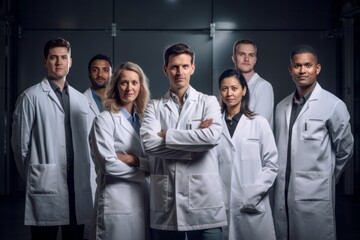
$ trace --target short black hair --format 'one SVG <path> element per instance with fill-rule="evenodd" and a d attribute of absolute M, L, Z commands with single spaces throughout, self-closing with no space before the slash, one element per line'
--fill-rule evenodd
<path fill-rule="evenodd" d="M 306 53 L 311 53 L 315 58 L 318 63 L 318 56 L 316 51 L 312 46 L 305 44 L 299 44 L 301 45 L 297 45 L 292 51 L 290 57 L 290 62 L 291 62 L 294 55 Z"/>
<path fill-rule="evenodd" d="M 46 42 L 46 43 L 44 47 L 44 58 L 47 59 L 50 49 L 58 47 L 63 47 L 67 48 L 68 51 L 71 56 L 71 48 L 70 43 L 66 40 L 62 38 L 55 38 L 57 39 L 52 39 Z"/>
<path fill-rule="evenodd" d="M 91 69 L 90 70 L 92 62 L 96 60 L 104 60 L 108 62 L 109 62 L 109 63 L 112 68 L 112 63 L 111 58 L 106 55 L 102 54 L 98 54 L 94 56 L 90 59 L 90 60 L 88 64 L 88 69 L 89 73 Z"/>
<path fill-rule="evenodd" d="M 169 61 L 169 57 L 172 55 L 174 55 L 187 54 L 191 56 L 191 64 L 194 64 L 195 60 L 195 54 L 191 49 L 190 47 L 183 43 L 176 43 L 169 47 L 167 47 L 164 53 L 164 65 L 167 66 Z"/>

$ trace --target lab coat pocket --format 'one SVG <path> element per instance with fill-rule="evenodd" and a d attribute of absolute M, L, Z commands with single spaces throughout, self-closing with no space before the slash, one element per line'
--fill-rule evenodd
<path fill-rule="evenodd" d="M 151 176 L 150 174 L 150 183 L 151 181 L 150 188 L 150 207 L 152 210 L 163 211 L 167 211 L 168 209 L 167 203 L 168 201 L 167 197 L 168 185 L 168 179 L 167 175 L 156 175 L 152 174 Z"/>
<path fill-rule="evenodd" d="M 302 120 L 301 139 L 304 140 L 321 140 L 324 138 L 325 130 L 325 124 L 323 120 L 324 119 L 308 119 L 306 118 Z"/>
<path fill-rule="evenodd" d="M 263 195 L 264 187 L 258 184 L 252 184 L 248 185 L 242 185 L 237 189 L 239 190 L 233 190 L 232 206 L 231 207 L 235 212 L 239 212 L 251 214 L 257 214 L 264 213 L 265 211 L 265 205 L 263 201 Z"/>
<path fill-rule="evenodd" d="M 244 161 L 259 161 L 260 163 L 260 143 L 259 139 L 253 138 L 242 138 L 241 142 L 242 146 L 241 153 L 241 160 Z"/>
<path fill-rule="evenodd" d="M 222 199 L 222 194 L 220 182 L 220 178 L 218 173 L 211 173 L 207 174 L 189 175 L 189 209 L 197 209 L 212 208 L 216 208 L 224 206 Z"/>
<path fill-rule="evenodd" d="M 297 171 L 299 172 L 295 172 L 295 200 L 298 201 L 317 201 L 315 200 L 329 201 L 331 196 L 330 192 L 329 179 L 329 174 L 326 172 L 301 172 Z"/>
<path fill-rule="evenodd" d="M 58 193 L 57 184 L 57 168 L 56 164 L 30 164 L 29 167 L 29 188 L 30 194 L 56 194 Z"/>
<path fill-rule="evenodd" d="M 132 204 L 131 200 L 132 196 L 132 186 L 128 184 L 117 184 L 118 180 L 117 179 L 112 183 L 109 181 L 107 181 L 107 185 L 105 189 L 104 212 L 105 215 L 112 215 L 121 214 L 128 215 L 132 213 Z"/>

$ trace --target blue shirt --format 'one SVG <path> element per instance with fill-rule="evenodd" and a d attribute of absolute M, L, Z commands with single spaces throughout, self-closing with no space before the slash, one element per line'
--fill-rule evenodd
<path fill-rule="evenodd" d="M 91 88 L 92 95 L 95 102 L 99 110 L 99 112 L 102 112 L 104 109 L 100 96 L 92 89 Z"/>
<path fill-rule="evenodd" d="M 133 127 L 138 134 L 139 134 L 140 124 L 140 118 L 136 110 L 134 110 L 134 113 L 132 117 L 129 112 L 124 108 L 121 108 L 120 111 L 123 115 L 129 122 Z"/>

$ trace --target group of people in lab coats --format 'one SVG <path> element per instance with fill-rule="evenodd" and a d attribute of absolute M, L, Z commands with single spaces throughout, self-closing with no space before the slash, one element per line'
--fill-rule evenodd
<path fill-rule="evenodd" d="M 140 66 L 131 62 L 122 63 L 112 72 L 112 63 L 109 57 L 99 54 L 90 59 L 88 70 L 92 86 L 82 95 L 67 84 L 66 77 L 72 62 L 70 44 L 65 39 L 52 39 L 44 47 L 44 64 L 48 72 L 43 81 L 25 91 L 18 99 L 14 113 L 12 144 L 17 166 L 26 183 L 25 225 L 30 225 L 32 239 L 55 239 L 60 225 L 63 239 L 200 239 L 204 240 L 239 239 L 336 239 L 334 209 L 335 184 L 352 154 L 353 142 L 346 105 L 338 98 L 320 87 L 317 78 L 321 68 L 315 50 L 307 45 L 298 46 L 291 54 L 289 70 L 297 90 L 278 104 L 273 118 L 273 91 L 270 83 L 263 79 L 254 71 L 257 51 L 256 44 L 249 40 L 241 40 L 235 43 L 232 58 L 236 67 L 225 70 L 218 78 L 220 103 L 216 97 L 199 92 L 189 84 L 195 69 L 195 54 L 187 44 L 177 43 L 167 47 L 164 53 L 163 71 L 169 81 L 169 89 L 161 99 L 150 99 L 148 80 Z"/>

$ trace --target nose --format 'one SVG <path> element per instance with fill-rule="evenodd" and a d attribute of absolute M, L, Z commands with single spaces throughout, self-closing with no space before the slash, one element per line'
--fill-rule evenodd
<path fill-rule="evenodd" d="M 306 66 L 305 68 L 305 66 L 301 66 L 299 70 L 299 73 L 305 73 Z"/>

